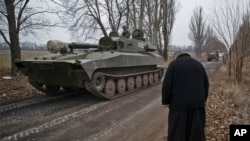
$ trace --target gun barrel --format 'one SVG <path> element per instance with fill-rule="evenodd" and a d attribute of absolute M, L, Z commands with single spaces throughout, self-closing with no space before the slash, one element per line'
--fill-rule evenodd
<path fill-rule="evenodd" d="M 73 42 L 68 44 L 69 48 L 85 49 L 94 48 L 98 48 L 98 44 L 94 44 L 84 43 L 77 43 Z"/>
<path fill-rule="evenodd" d="M 98 48 L 99 45 L 95 44 L 81 43 L 77 43 L 73 42 L 71 43 L 67 43 L 57 40 L 49 40 L 47 43 L 47 47 L 48 51 L 50 51 L 52 53 L 57 53 L 62 51 L 64 52 L 68 52 L 72 53 L 73 51 L 73 49 L 83 49 Z"/>

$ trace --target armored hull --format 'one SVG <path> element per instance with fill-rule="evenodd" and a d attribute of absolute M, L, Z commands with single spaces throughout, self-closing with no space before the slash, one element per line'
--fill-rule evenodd
<path fill-rule="evenodd" d="M 151 47 L 143 41 L 131 38 L 110 37 L 106 37 L 100 41 L 98 45 L 82 44 L 76 46 L 76 44 L 65 44 L 65 46 L 55 49 L 54 45 L 58 45 L 58 41 L 50 41 L 48 48 L 51 52 L 58 50 L 60 53 L 43 56 L 28 60 L 19 61 L 15 64 L 24 74 L 28 76 L 31 85 L 32 85 L 39 90 L 49 94 L 56 94 L 62 91 L 79 88 L 86 88 L 89 92 L 98 97 L 108 99 L 113 99 L 150 86 L 160 83 L 161 78 L 163 75 L 163 69 L 158 67 L 158 65 L 163 63 L 162 57 L 152 52 Z M 72 48 L 96 48 L 91 50 L 77 51 L 73 52 Z M 66 50 L 70 48 L 70 52 Z"/>

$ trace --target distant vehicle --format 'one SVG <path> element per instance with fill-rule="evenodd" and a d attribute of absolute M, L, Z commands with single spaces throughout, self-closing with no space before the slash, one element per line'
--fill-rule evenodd
<path fill-rule="evenodd" d="M 46 56 L 36 57 L 33 59 L 18 61 L 15 64 L 28 78 L 31 85 L 37 89 L 50 95 L 58 94 L 60 92 L 74 89 L 83 88 L 87 89 L 90 93 L 98 97 L 106 99 L 113 99 L 151 86 L 160 83 L 163 75 L 163 68 L 157 66 L 164 63 L 163 58 L 155 53 L 156 48 L 145 40 L 142 30 L 135 30 L 132 34 L 132 38 L 126 38 L 120 37 L 116 31 L 111 32 L 108 37 L 101 38 L 98 45 L 81 43 L 66 43 L 59 41 L 52 40 L 48 41 L 47 46 L 48 49 L 52 54 Z"/>
<path fill-rule="evenodd" d="M 224 55 L 224 53 L 219 53 L 219 57 L 223 57 Z"/>
<path fill-rule="evenodd" d="M 215 62 L 219 61 L 219 52 L 217 51 L 213 51 L 208 53 L 207 61 L 217 61 Z"/>

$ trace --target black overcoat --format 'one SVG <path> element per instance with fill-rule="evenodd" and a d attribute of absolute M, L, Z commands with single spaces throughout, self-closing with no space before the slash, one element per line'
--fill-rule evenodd
<path fill-rule="evenodd" d="M 208 78 L 206 72 L 204 68 L 200 62 L 194 59 L 188 54 L 184 53 L 184 54 L 179 55 L 176 60 L 172 61 L 169 65 L 165 74 L 162 86 L 162 104 L 165 105 L 169 105 L 170 110 L 184 111 L 185 110 L 196 108 L 204 108 L 208 95 L 208 91 L 209 85 Z"/>
<path fill-rule="evenodd" d="M 169 105 L 168 131 L 168 141 L 205 141 L 205 130 L 204 132 L 206 118 L 205 111 L 205 103 L 207 99 L 208 95 L 208 91 L 209 85 L 208 78 L 206 72 L 204 68 L 200 62 L 194 59 L 188 54 L 185 53 L 180 55 L 169 65 L 164 77 L 162 88 L 162 105 Z"/>

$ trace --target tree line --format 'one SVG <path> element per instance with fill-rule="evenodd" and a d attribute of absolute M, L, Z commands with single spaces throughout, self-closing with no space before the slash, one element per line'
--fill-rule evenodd
<path fill-rule="evenodd" d="M 34 50 L 43 51 L 47 50 L 47 48 L 45 44 L 33 42 L 21 42 L 20 45 L 20 49 L 23 50 Z M 9 45 L 5 43 L 0 43 L 0 50 L 10 50 Z"/>

